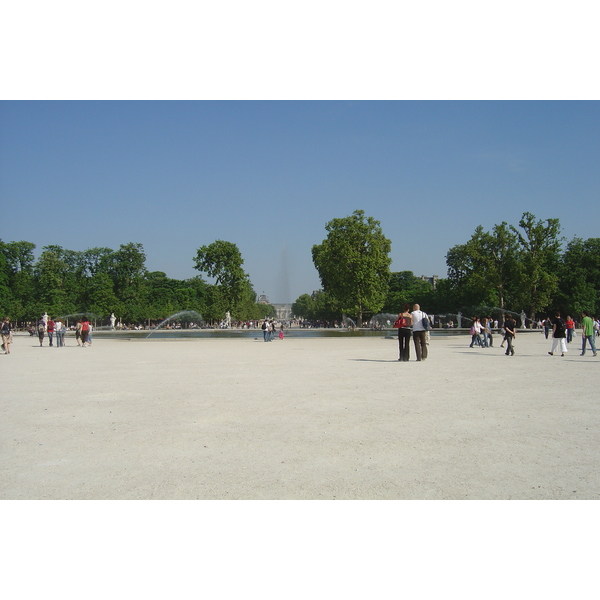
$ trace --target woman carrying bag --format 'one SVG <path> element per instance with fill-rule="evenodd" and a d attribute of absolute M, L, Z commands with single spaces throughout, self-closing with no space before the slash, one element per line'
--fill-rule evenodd
<path fill-rule="evenodd" d="M 398 329 L 399 353 L 398 361 L 405 362 L 409 362 L 409 344 L 411 337 L 412 316 L 409 311 L 409 304 L 404 304 L 401 313 L 398 314 L 398 318 L 393 326 Z"/>

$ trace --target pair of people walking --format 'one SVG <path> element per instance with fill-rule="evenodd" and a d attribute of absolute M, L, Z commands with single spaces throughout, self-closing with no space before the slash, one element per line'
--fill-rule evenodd
<path fill-rule="evenodd" d="M 552 337 L 553 339 L 551 351 L 547 353 L 552 356 L 559 344 L 563 358 L 567 350 L 568 334 L 569 330 L 568 325 L 568 321 L 566 322 L 560 317 L 560 313 L 556 312 L 552 321 Z M 586 311 L 582 311 L 582 343 L 581 356 L 585 355 L 588 342 L 595 358 L 597 354 L 595 343 L 594 322 Z"/>
<path fill-rule="evenodd" d="M 428 356 L 427 339 L 429 329 L 431 328 L 428 315 L 424 312 L 420 310 L 420 306 L 416 303 L 413 307 L 413 311 L 409 312 L 409 304 L 404 304 L 402 311 L 399 315 L 394 327 L 398 328 L 399 352 L 399 356 L 398 360 L 402 362 L 408 362 L 410 355 L 410 349 L 411 327 L 417 362 L 426 360 Z"/>

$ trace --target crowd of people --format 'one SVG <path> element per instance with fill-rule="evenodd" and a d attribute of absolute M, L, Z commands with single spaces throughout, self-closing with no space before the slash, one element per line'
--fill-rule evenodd
<path fill-rule="evenodd" d="M 48 339 L 48 346 L 60 348 L 65 346 L 65 336 L 68 331 L 74 331 L 77 346 L 84 347 L 89 347 L 92 343 L 92 335 L 93 327 L 89 320 L 85 317 L 78 320 L 75 325 L 67 326 L 60 317 L 53 319 L 44 314 L 39 319 L 35 325 L 28 325 L 27 329 L 30 335 L 38 337 L 40 347 L 42 347 L 46 338 Z"/>
<path fill-rule="evenodd" d="M 405 304 L 393 326 L 398 329 L 399 351 L 398 361 L 407 362 L 410 357 L 410 342 L 412 338 L 417 361 L 423 361 L 427 359 L 433 319 L 416 304 L 410 309 L 410 304 Z M 44 313 L 34 326 L 30 324 L 27 328 L 31 336 L 37 335 L 41 347 L 47 337 L 49 346 L 64 347 L 66 330 L 74 330 L 77 347 L 89 347 L 92 343 L 93 326 L 85 316 L 69 327 L 59 318 L 53 319 Z M 515 356 L 514 342 L 517 332 L 517 323 L 510 313 L 506 313 L 502 325 L 490 317 L 473 317 L 470 330 L 471 340 L 469 347 L 493 348 L 494 331 L 502 335 L 501 349 L 506 345 L 505 355 Z M 577 324 L 569 314 L 564 320 L 559 312 L 555 312 L 553 317 L 548 317 L 535 323 L 544 333 L 546 338 L 551 337 L 552 345 L 548 354 L 552 356 L 559 351 L 562 357 L 568 352 L 568 344 L 572 343 L 577 333 Z M 245 329 L 262 329 L 264 342 L 273 341 L 277 329 L 279 339 L 284 339 L 286 327 L 295 326 L 300 328 L 339 327 L 339 323 L 326 323 L 306 321 L 280 321 L 266 318 L 258 321 L 230 322 L 229 327 Z M 580 326 L 582 339 L 581 356 L 585 356 L 588 344 L 595 358 L 597 354 L 595 338 L 600 335 L 600 319 L 594 319 L 586 311 L 582 311 Z M 13 330 L 9 318 L 5 316 L 0 325 L 2 348 L 5 354 L 10 354 Z M 111 314 L 111 328 L 114 328 L 114 318 Z"/>
<path fill-rule="evenodd" d="M 407 362 L 410 358 L 410 342 L 412 338 L 417 361 L 427 360 L 428 348 L 433 319 L 420 309 L 419 305 L 415 304 L 411 312 L 409 304 L 405 304 L 393 326 L 398 329 L 398 361 Z M 518 325 L 511 313 L 506 313 L 502 324 L 490 317 L 473 317 L 470 332 L 471 338 L 469 347 L 490 348 L 494 347 L 494 331 L 503 337 L 499 348 L 505 348 L 505 355 L 515 356 L 514 342 L 517 334 Z M 544 319 L 539 322 L 539 326 L 548 338 L 548 333 L 552 333 L 552 346 L 548 354 L 553 356 L 559 347 L 561 356 L 568 352 L 567 345 L 571 343 L 576 335 L 576 322 L 569 316 L 564 320 L 557 311 L 552 318 Z M 600 335 L 600 320 L 592 318 L 587 312 L 583 311 L 580 325 L 582 341 L 581 356 L 585 355 L 588 344 L 595 358 L 597 355 L 595 338 Z"/>
<path fill-rule="evenodd" d="M 485 348 L 493 347 L 493 331 L 497 330 L 504 336 L 500 348 L 507 344 L 506 354 L 514 355 L 514 346 L 513 342 L 516 336 L 517 325 L 515 320 L 510 314 L 506 314 L 502 327 L 498 327 L 498 321 L 492 321 L 490 317 L 472 317 L 473 324 L 470 329 L 471 339 L 470 348 L 476 347 Z M 552 317 L 548 317 L 537 322 L 537 326 L 542 330 L 546 339 L 551 337 L 552 341 L 551 350 L 547 353 L 553 356 L 559 348 L 562 357 L 568 352 L 568 346 L 573 340 L 576 335 L 577 324 L 569 314 L 564 320 L 558 310 Z M 586 310 L 582 312 L 580 325 L 582 341 L 581 356 L 585 354 L 588 343 L 595 357 L 597 355 L 595 337 L 600 336 L 600 319 L 593 319 Z"/>

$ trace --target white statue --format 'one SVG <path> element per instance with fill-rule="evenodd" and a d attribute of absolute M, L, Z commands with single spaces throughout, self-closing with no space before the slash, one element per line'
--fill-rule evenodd
<path fill-rule="evenodd" d="M 115 327 L 115 323 L 116 319 L 113 312 L 112 314 L 111 312 L 110 321 L 111 329 L 114 329 Z"/>

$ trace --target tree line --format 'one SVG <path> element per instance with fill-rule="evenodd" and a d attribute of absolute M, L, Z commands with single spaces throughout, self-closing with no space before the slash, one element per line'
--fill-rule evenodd
<path fill-rule="evenodd" d="M 430 314 L 462 313 L 466 316 L 488 314 L 492 309 L 526 313 L 531 320 L 555 310 L 575 316 L 585 310 L 590 314 L 600 313 L 600 238 L 564 240 L 559 219 L 540 220 L 526 211 L 516 226 L 503 222 L 486 232 L 480 225 L 465 243 L 453 246 L 446 254 L 447 276 L 434 282 L 417 277 L 410 271 L 391 272 L 391 242 L 383 233 L 380 222 L 357 209 L 351 216 L 331 220 L 324 226 L 327 234 L 323 242 L 311 247 L 313 261 L 323 288 L 312 294 L 302 294 L 292 305 L 292 313 L 298 318 L 341 322 L 346 315 L 360 324 L 376 313 L 399 313 L 404 304 L 418 303 Z M 193 260 L 197 270 L 215 280 L 211 285 L 199 275 L 185 280 L 169 279 L 164 272 L 146 270 L 143 246 L 138 243 L 123 244 L 118 249 L 94 248 L 79 252 L 52 245 L 44 247 L 38 259 L 34 259 L 35 244 L 28 242 L 4 242 L 0 241 L 0 311 L 15 321 L 32 321 L 46 311 L 54 317 L 87 312 L 105 319 L 113 312 L 124 322 L 137 323 L 161 320 L 179 311 L 195 310 L 209 322 L 219 322 L 229 312 L 233 321 L 244 321 L 276 316 L 273 306 L 259 304 L 248 275 L 244 270 L 241 253 L 234 243 L 220 240 L 199 248 Z"/>
<path fill-rule="evenodd" d="M 460 311 L 466 316 L 506 311 L 523 312 L 532 320 L 558 310 L 563 314 L 580 315 L 584 309 L 591 315 L 600 312 L 600 238 L 583 239 L 575 237 L 566 244 L 558 219 L 538 219 L 528 211 L 523 214 L 517 226 L 503 222 L 486 232 L 480 225 L 467 242 L 451 247 L 446 255 L 447 277 L 434 282 L 416 277 L 411 271 L 389 272 L 391 241 L 385 237 L 379 222 L 358 210 L 348 217 L 331 221 L 326 224 L 327 238 L 312 248 L 313 261 L 321 279 L 322 290 L 312 295 L 302 294 L 293 305 L 293 313 L 306 318 L 318 320 L 340 319 L 343 314 L 353 315 L 363 324 L 364 317 L 380 313 L 399 313 L 404 304 L 419 303 L 424 310 L 433 314 L 455 314 Z"/>
<path fill-rule="evenodd" d="M 45 312 L 54 317 L 86 313 L 107 320 L 112 312 L 124 323 L 143 323 L 161 320 L 179 311 L 192 310 L 202 315 L 206 322 L 216 322 L 222 320 L 228 310 L 233 320 L 248 321 L 276 315 L 273 306 L 256 303 L 257 297 L 244 270 L 242 256 L 234 243 L 220 241 L 199 248 L 194 258 L 195 268 L 216 280 L 214 284 L 207 283 L 200 275 L 184 280 L 171 279 L 159 271 L 148 271 L 145 265 L 146 258 L 142 244 L 130 243 L 121 245 L 118 250 L 102 247 L 91 248 L 84 251 L 72 251 L 56 245 L 44 246 L 37 261 L 34 257 L 35 244 L 26 241 L 4 242 L 0 240 L 0 312 L 15 322 L 35 321 Z"/>

